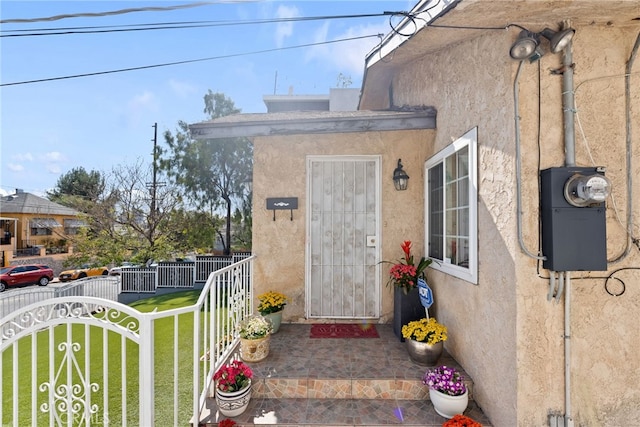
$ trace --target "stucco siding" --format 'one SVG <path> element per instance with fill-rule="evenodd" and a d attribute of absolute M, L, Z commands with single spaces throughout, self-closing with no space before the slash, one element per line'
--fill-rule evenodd
<path fill-rule="evenodd" d="M 548 302 L 548 273 L 521 250 L 517 235 L 514 84 L 518 63 L 508 57 L 515 33 L 488 33 L 415 61 L 396 74 L 393 80 L 393 105 L 433 105 L 439 113 L 435 149 L 427 153 L 425 159 L 474 126 L 478 126 L 479 178 L 478 226 L 479 230 L 479 282 L 477 286 L 434 271 L 429 272 L 436 299 L 436 316 L 449 327 L 450 339 L 444 344 L 475 380 L 474 397 L 495 426 L 547 426 L 547 413 L 565 414 L 564 377 L 564 300 Z M 571 308 L 571 405 L 575 425 L 595 426 L 640 425 L 640 358 L 640 335 L 637 318 L 640 293 L 633 289 L 638 277 L 634 269 L 622 272 L 627 291 L 620 297 L 610 297 L 604 287 L 604 277 L 618 267 L 638 267 L 638 250 L 633 246 L 631 255 L 619 264 L 611 265 L 609 272 L 573 273 Z M 618 215 L 610 198 L 607 211 L 608 254 L 611 259 L 624 251 L 626 198 L 624 72 L 638 30 L 592 26 L 577 27 L 574 42 L 576 104 L 579 120 L 576 124 L 576 157 L 578 166 L 597 165 L 607 166 L 607 176 L 612 179 Z M 524 63 L 519 78 L 519 111 L 522 149 L 523 239 L 526 248 L 536 254 L 539 246 L 538 169 L 564 165 L 561 55 L 548 54 L 537 63 Z M 639 175 L 638 141 L 640 117 L 640 60 L 632 77 L 631 120 L 634 134 L 634 177 Z M 640 191 L 636 184 L 633 191 L 636 206 Z"/>
<path fill-rule="evenodd" d="M 515 189 L 512 135 L 513 123 L 509 109 L 510 73 L 503 58 L 497 60 L 493 54 L 495 41 L 488 37 L 461 44 L 414 63 L 394 79 L 394 105 L 434 105 L 439 113 L 436 147 L 427 157 L 445 147 L 472 127 L 478 126 L 479 197 L 478 201 L 479 247 L 479 286 L 431 270 L 430 275 L 436 303 L 436 317 L 447 325 L 450 337 L 445 346 L 467 370 L 478 385 L 474 390 L 474 398 L 497 425 L 504 421 L 516 419 L 516 397 L 513 391 L 516 387 L 516 265 L 512 254 L 515 249 L 513 204 Z M 500 401 L 495 407 L 489 402 Z"/>
<path fill-rule="evenodd" d="M 253 230 L 253 250 L 257 257 L 255 262 L 254 283 L 257 294 L 269 290 L 275 290 L 285 293 L 291 300 L 284 312 L 284 321 L 305 322 L 305 253 L 307 237 L 306 218 L 306 156 L 311 155 L 380 155 L 382 159 L 381 168 L 381 258 L 394 261 L 402 256 L 400 245 L 404 240 L 414 240 L 416 254 L 423 254 L 424 216 L 422 162 L 433 143 L 433 130 L 418 131 L 375 132 L 343 134 L 260 137 L 254 139 Z M 380 278 L 382 315 L 378 322 L 391 321 L 393 308 L 393 294 L 391 288 L 386 287 L 388 268 L 382 265 Z M 267 197 L 298 197 L 298 209 L 293 212 L 293 222 L 288 211 L 276 211 L 276 221 L 273 220 L 273 212 L 266 209 Z M 402 159 L 405 171 L 411 176 L 407 191 L 396 191 L 391 180 L 398 158 Z"/>

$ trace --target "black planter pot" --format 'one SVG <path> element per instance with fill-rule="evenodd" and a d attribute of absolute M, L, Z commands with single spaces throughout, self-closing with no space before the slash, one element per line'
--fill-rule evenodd
<path fill-rule="evenodd" d="M 395 287 L 394 292 L 394 313 L 393 326 L 394 334 L 399 338 L 401 342 L 405 341 L 401 332 L 402 326 L 407 324 L 411 321 L 418 320 L 426 317 L 425 308 L 421 305 L 418 288 L 413 288 L 407 295 L 400 287 Z"/>

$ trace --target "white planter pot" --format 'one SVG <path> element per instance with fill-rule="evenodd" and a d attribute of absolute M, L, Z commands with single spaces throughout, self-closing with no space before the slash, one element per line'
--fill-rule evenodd
<path fill-rule="evenodd" d="M 241 390 L 234 392 L 223 392 L 215 388 L 215 397 L 219 412 L 226 417 L 235 417 L 243 413 L 247 409 L 251 396 L 251 380 L 248 386 Z"/>
<path fill-rule="evenodd" d="M 468 405 L 468 389 L 464 394 L 457 396 L 451 396 L 429 388 L 429 396 L 436 412 L 443 417 L 449 419 L 458 414 L 463 414 Z"/>

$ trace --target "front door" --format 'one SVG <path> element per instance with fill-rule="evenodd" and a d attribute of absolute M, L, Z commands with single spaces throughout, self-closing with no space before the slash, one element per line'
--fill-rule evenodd
<path fill-rule="evenodd" d="M 307 161 L 307 210 L 308 220 L 306 254 L 306 310 L 308 318 L 328 318 L 363 319 L 378 318 L 380 313 L 379 258 L 379 227 L 380 199 L 379 178 L 380 156 L 308 156 Z"/>

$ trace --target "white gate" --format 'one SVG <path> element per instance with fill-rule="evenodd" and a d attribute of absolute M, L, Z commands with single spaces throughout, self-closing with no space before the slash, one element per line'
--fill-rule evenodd
<path fill-rule="evenodd" d="M 379 229 L 380 201 L 379 178 L 380 156 L 308 156 L 307 163 L 308 191 L 307 204 L 308 219 L 306 301 L 308 318 L 330 318 L 363 319 L 379 317 L 380 303 L 379 267 L 377 263 L 379 248 Z"/>

